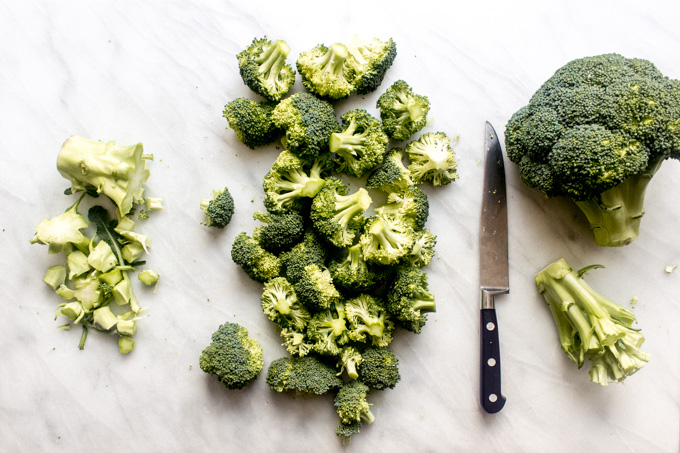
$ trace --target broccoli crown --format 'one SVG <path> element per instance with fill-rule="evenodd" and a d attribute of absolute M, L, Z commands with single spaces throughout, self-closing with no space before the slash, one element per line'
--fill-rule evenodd
<path fill-rule="evenodd" d="M 362 294 L 345 302 L 345 311 L 347 319 L 349 323 L 349 336 L 353 341 L 366 342 L 370 341 L 373 346 L 380 347 L 388 346 L 392 340 L 392 333 L 394 329 L 394 324 L 390 318 L 384 306 L 383 302 L 376 297 L 366 294 Z"/>
<path fill-rule="evenodd" d="M 420 333 L 427 320 L 427 313 L 436 312 L 434 296 L 428 289 L 427 274 L 420 268 L 413 266 L 399 268 L 388 292 L 386 309 L 397 321 L 400 326 L 414 333 Z"/>
<path fill-rule="evenodd" d="M 280 214 L 272 214 L 259 211 L 253 214 L 254 219 L 261 221 L 264 225 L 257 227 L 255 231 L 254 236 L 265 250 L 277 254 L 290 249 L 293 246 L 301 241 L 304 236 L 305 230 L 305 222 L 303 216 L 294 211 Z"/>
<path fill-rule="evenodd" d="M 357 243 L 347 248 L 347 255 L 343 258 L 335 259 L 330 262 L 328 268 L 335 285 L 349 293 L 359 293 L 371 291 L 387 280 L 391 274 L 389 267 L 382 266 L 371 263 L 367 263 L 363 256 L 361 244 Z"/>
<path fill-rule="evenodd" d="M 544 296 L 555 321 L 561 346 L 569 358 L 577 364 L 580 369 L 587 357 L 590 362 L 589 378 L 595 383 L 606 385 L 611 381 L 621 381 L 641 369 L 649 359 L 649 355 L 639 350 L 645 339 L 639 330 L 632 327 L 636 319 L 633 313 L 601 295 L 586 283 L 582 277 L 586 270 L 599 266 L 590 266 L 578 272 L 574 271 L 562 257 L 545 268 L 536 275 L 536 281 L 539 293 Z"/>
<path fill-rule="evenodd" d="M 379 110 L 385 132 L 392 138 L 399 141 L 403 141 L 407 140 L 414 134 L 424 128 L 427 123 L 427 117 L 430 107 L 429 99 L 425 96 L 414 93 L 411 87 L 404 80 L 398 80 L 385 91 L 377 100 L 377 107 Z"/>
<path fill-rule="evenodd" d="M 347 112 L 342 117 L 342 131 L 333 133 L 330 137 L 329 146 L 330 152 L 336 155 L 339 171 L 358 178 L 362 177 L 382 162 L 389 140 L 383 129 L 381 121 L 371 115 L 365 109 L 356 109 Z"/>
<path fill-rule="evenodd" d="M 347 345 L 341 349 L 337 366 L 341 367 L 340 368 L 339 376 L 343 371 L 347 371 L 347 376 L 351 379 L 358 379 L 357 365 L 363 360 L 360 352 L 355 346 Z"/>
<path fill-rule="evenodd" d="M 410 253 L 406 258 L 407 262 L 414 266 L 421 268 L 429 264 L 431 260 L 434 256 L 437 237 L 427 229 L 415 231 L 415 241 Z"/>
<path fill-rule="evenodd" d="M 303 241 L 297 244 L 290 250 L 281 254 L 280 258 L 283 266 L 283 275 L 292 283 L 298 282 L 302 277 L 305 272 L 305 267 L 311 265 L 324 266 L 326 261 L 327 253 L 325 245 L 313 231 L 306 231 Z"/>
<path fill-rule="evenodd" d="M 295 72 L 291 65 L 285 62 L 291 48 L 282 40 L 271 41 L 265 37 L 259 39 L 255 38 L 251 44 L 237 55 L 241 77 L 246 85 L 256 93 L 271 101 L 279 101 L 287 94 L 295 79 Z"/>
<path fill-rule="evenodd" d="M 411 178 L 410 173 L 403 162 L 405 152 L 403 148 L 394 148 L 386 153 L 382 162 L 369 176 L 366 183 L 367 189 L 377 189 L 388 193 L 397 192 L 401 192 L 415 184 Z"/>
<path fill-rule="evenodd" d="M 355 422 L 359 422 L 367 424 L 373 423 L 374 417 L 370 410 L 370 405 L 366 399 L 370 390 L 368 386 L 357 380 L 351 380 L 344 384 L 339 390 L 334 400 L 334 405 L 342 423 L 347 424 Z"/>
<path fill-rule="evenodd" d="M 401 378 L 399 371 L 399 360 L 391 349 L 383 347 L 384 348 L 369 348 L 363 351 L 362 356 L 362 362 L 358 365 L 359 380 L 372 389 L 381 390 L 388 388 L 393 389 Z"/>
<path fill-rule="evenodd" d="M 339 301 L 340 297 L 339 293 L 333 284 L 331 276 L 328 270 L 315 264 L 305 266 L 300 279 L 296 282 L 294 286 L 296 294 L 305 307 L 312 312 L 318 312 L 330 308 L 332 303 Z"/>
<path fill-rule="evenodd" d="M 344 44 L 336 43 L 329 46 L 321 44 L 302 52 L 296 62 L 297 69 L 301 76 L 303 84 L 308 91 L 320 97 L 336 100 L 348 97 L 356 90 L 355 86 L 356 72 L 348 60 L 349 53 L 347 48 Z"/>
<path fill-rule="evenodd" d="M 365 189 L 361 188 L 349 195 L 349 189 L 339 178 L 329 177 L 324 186 L 314 198 L 311 207 L 310 216 L 312 224 L 318 233 L 326 240 L 337 247 L 345 247 L 352 244 L 357 233 L 365 221 L 363 214 L 373 201 Z"/>
<path fill-rule="evenodd" d="M 284 339 L 284 343 L 282 344 L 292 356 L 303 357 L 311 352 L 313 346 L 308 339 L 306 333 L 297 331 L 289 328 L 281 328 L 281 335 Z"/>
<path fill-rule="evenodd" d="M 218 228 L 223 228 L 227 226 L 231 220 L 234 213 L 234 200 L 227 187 L 221 190 L 213 191 L 212 198 L 201 200 L 200 207 L 205 214 L 205 218 L 202 223 L 205 225 Z"/>
<path fill-rule="evenodd" d="M 381 84 L 387 71 L 392 64 L 397 54 L 396 44 L 390 37 L 386 42 L 377 38 L 369 39 L 365 39 L 354 37 L 347 43 L 347 48 L 349 55 L 349 62 L 354 67 L 358 77 L 355 84 L 357 94 L 366 94 L 375 91 Z"/>
<path fill-rule="evenodd" d="M 250 338 L 247 329 L 236 323 L 223 323 L 212 336 L 212 342 L 202 352 L 200 356 L 200 368 L 207 373 L 214 375 L 229 389 L 240 389 L 246 386 L 258 377 L 263 367 L 263 351 L 257 340 Z"/>
<path fill-rule="evenodd" d="M 410 186 L 401 192 L 393 192 L 388 195 L 387 203 L 375 209 L 376 214 L 389 218 L 402 220 L 411 228 L 416 231 L 424 228 L 429 214 L 429 203 L 426 193 L 416 186 Z"/>
<path fill-rule="evenodd" d="M 266 380 L 271 389 L 278 392 L 291 391 L 305 395 L 320 395 L 334 389 L 340 388 L 343 382 L 336 374 L 332 367 L 322 362 L 314 356 L 306 356 L 302 357 L 283 357 L 272 361 L 268 369 L 267 379 Z"/>
<path fill-rule="evenodd" d="M 261 304 L 264 312 L 267 317 L 281 328 L 288 328 L 302 333 L 311 317 L 309 313 L 297 298 L 293 285 L 287 281 L 284 277 L 277 277 L 265 282 L 263 292 L 261 298 Z"/>
<path fill-rule="evenodd" d="M 410 252 L 415 240 L 414 230 L 401 218 L 392 218 L 376 214 L 367 219 L 360 237 L 359 242 L 362 248 L 363 256 L 366 261 L 386 265 L 395 265 Z"/>
<path fill-rule="evenodd" d="M 344 303 L 339 300 L 332 303 L 330 308 L 315 314 L 307 325 L 307 335 L 316 352 L 323 355 L 336 356 L 341 353 L 341 347 L 349 342 L 348 327 Z"/>
<path fill-rule="evenodd" d="M 413 180 L 416 184 L 420 184 L 426 181 L 430 181 L 436 186 L 441 186 L 450 183 L 458 178 L 457 170 L 457 163 L 454 156 L 454 152 L 451 146 L 451 140 L 444 132 L 431 132 L 422 135 L 419 139 L 408 144 L 405 150 L 409 158 L 410 162 L 408 169 Z"/>
<path fill-rule="evenodd" d="M 281 130 L 276 127 L 273 122 L 271 116 L 273 110 L 276 104 L 274 102 L 266 101 L 258 102 L 244 98 L 238 98 L 226 104 L 223 113 L 224 118 L 228 121 L 229 127 L 234 130 L 239 141 L 251 149 L 272 143 L 281 135 Z"/>
<path fill-rule="evenodd" d="M 307 92 L 298 92 L 280 101 L 271 114 L 274 125 L 286 131 L 282 141 L 285 149 L 299 156 L 312 159 L 328 149 L 328 145 L 331 134 L 338 131 L 340 126 L 337 120 L 333 106 L 329 103 Z"/>
<path fill-rule="evenodd" d="M 257 240 L 249 236 L 244 231 L 237 235 L 232 246 L 231 257 L 235 264 L 239 265 L 250 278 L 258 282 L 265 282 L 280 275 L 281 269 L 281 260 L 275 255 L 262 248 Z"/>

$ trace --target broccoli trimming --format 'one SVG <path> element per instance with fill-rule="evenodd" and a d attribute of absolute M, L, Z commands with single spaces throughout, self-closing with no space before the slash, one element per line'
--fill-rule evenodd
<path fill-rule="evenodd" d="M 227 187 L 223 189 L 213 191 L 211 198 L 201 200 L 200 205 L 201 210 L 204 212 L 205 216 L 202 223 L 207 226 L 218 228 L 223 228 L 227 226 L 231 220 L 235 210 L 234 200 Z"/>
<path fill-rule="evenodd" d="M 336 374 L 332 367 L 322 362 L 316 357 L 308 355 L 303 357 L 283 357 L 272 361 L 268 369 L 267 383 L 271 389 L 278 392 L 291 391 L 303 395 L 322 395 L 332 390 L 340 388 L 343 382 Z"/>
<path fill-rule="evenodd" d="M 422 135 L 416 140 L 408 144 L 405 150 L 411 163 L 407 167 L 413 180 L 417 185 L 429 181 L 436 186 L 440 186 L 448 184 L 458 179 L 457 168 L 457 164 L 452 146 L 451 139 L 444 132 L 431 132 Z"/>
<path fill-rule="evenodd" d="M 223 116 L 227 121 L 229 126 L 235 133 L 238 140 L 245 145 L 252 149 L 272 143 L 282 135 L 282 131 L 274 125 L 271 115 L 277 103 L 267 101 L 257 102 L 253 100 L 244 98 L 237 98 L 225 105 L 223 112 Z"/>
<path fill-rule="evenodd" d="M 387 193 L 402 192 L 415 184 L 411 178 L 410 173 L 403 162 L 405 151 L 401 148 L 393 148 L 385 154 L 382 164 L 377 167 L 370 175 L 367 180 L 366 185 L 367 189 L 377 189 Z"/>
<path fill-rule="evenodd" d="M 363 351 L 362 356 L 362 361 L 358 366 L 359 380 L 372 389 L 381 390 L 394 388 L 401 379 L 399 368 L 399 360 L 390 348 L 385 347 L 381 348 L 369 348 Z"/>
<path fill-rule="evenodd" d="M 434 295 L 428 289 L 427 275 L 421 268 L 414 266 L 403 266 L 397 272 L 388 292 L 386 308 L 400 326 L 414 333 L 420 333 L 427 320 L 427 313 L 431 313 L 436 311 Z"/>
<path fill-rule="evenodd" d="M 304 236 L 305 230 L 305 222 L 304 217 L 297 212 L 293 211 L 280 214 L 273 214 L 259 211 L 254 213 L 253 218 L 260 221 L 264 224 L 255 228 L 253 235 L 264 249 L 273 253 L 278 254 L 288 250 L 301 241 Z"/>
<path fill-rule="evenodd" d="M 404 80 L 398 80 L 393 84 L 378 98 L 376 107 L 379 109 L 385 132 L 392 138 L 399 141 L 403 141 L 407 140 L 414 134 L 424 128 L 427 123 L 427 115 L 430 109 L 430 104 L 429 99 L 425 96 L 414 93 L 411 87 Z"/>
<path fill-rule="evenodd" d="M 644 213 L 644 195 L 649 182 L 664 160 L 680 158 L 680 81 L 667 78 L 649 61 L 642 59 L 629 59 L 617 54 L 605 54 L 573 60 L 556 71 L 533 95 L 527 104 L 513 115 L 506 126 L 505 143 L 509 159 L 518 165 L 520 177 L 527 186 L 541 190 L 549 197 L 562 196 L 573 200 L 586 216 L 598 246 L 622 246 L 630 243 L 639 235 L 640 221 Z"/>
<path fill-rule="evenodd" d="M 240 73 L 245 84 L 256 93 L 271 101 L 279 101 L 287 94 L 295 79 L 295 72 L 291 65 L 285 62 L 291 48 L 282 40 L 271 41 L 265 37 L 263 38 L 255 38 L 251 44 L 237 55 Z"/>
<path fill-rule="evenodd" d="M 337 167 L 339 171 L 354 177 L 361 178 L 382 162 L 390 139 L 383 130 L 382 122 L 363 109 L 354 109 L 342 115 L 342 131 L 333 133 L 330 137 L 329 146 L 330 152 L 336 155 Z"/>
<path fill-rule="evenodd" d="M 293 285 L 287 281 L 284 277 L 277 277 L 265 282 L 263 292 L 261 298 L 261 305 L 266 316 L 280 328 L 288 328 L 300 332 L 304 331 L 311 317 L 308 311 L 297 298 Z"/>
<path fill-rule="evenodd" d="M 232 246 L 231 253 L 231 257 L 235 264 L 239 265 L 250 278 L 258 282 L 262 283 L 279 276 L 281 271 L 281 260 L 275 255 L 262 248 L 257 240 L 249 236 L 245 232 L 241 232 L 236 237 Z"/>

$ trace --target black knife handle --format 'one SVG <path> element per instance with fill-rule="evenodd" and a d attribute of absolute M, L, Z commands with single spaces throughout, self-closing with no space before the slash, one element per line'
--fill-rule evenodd
<path fill-rule="evenodd" d="M 481 310 L 480 320 L 481 358 L 481 374 L 480 378 L 481 404 L 487 413 L 497 413 L 505 406 L 506 399 L 501 392 L 501 369 L 499 339 L 498 326 L 495 308 L 485 308 Z"/>

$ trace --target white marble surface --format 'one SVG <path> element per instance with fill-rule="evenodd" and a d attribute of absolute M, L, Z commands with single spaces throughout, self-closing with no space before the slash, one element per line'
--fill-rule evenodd
<path fill-rule="evenodd" d="M 480 208 L 483 123 L 489 119 L 501 133 L 507 120 L 556 69 L 573 58 L 609 52 L 651 59 L 666 75 L 680 79 L 679 3 L 623 1 L 546 1 L 406 2 L 347 2 L 167 1 L 133 2 L 23 0 L 0 3 L 0 199 L 2 315 L 0 321 L 0 452 L 79 451 L 356 451 L 485 452 L 678 451 L 680 415 L 680 272 L 664 273 L 666 264 L 680 264 L 679 162 L 667 162 L 649 188 L 641 238 L 623 249 L 596 248 L 580 214 L 565 200 L 549 200 L 520 184 L 514 165 L 508 164 L 511 294 L 497 299 L 507 405 L 499 415 L 485 415 L 478 405 L 478 224 Z M 385 83 L 404 78 L 432 100 L 430 129 L 461 135 L 457 150 L 461 180 L 442 189 L 428 189 L 432 210 L 428 226 L 439 236 L 438 257 L 429 267 L 430 282 L 439 306 L 421 335 L 400 333 L 393 344 L 401 359 L 402 381 L 395 389 L 371 396 L 376 421 L 343 449 L 335 435 L 335 416 L 330 397 L 306 400 L 270 392 L 263 377 L 245 391 L 230 392 L 198 368 L 198 356 L 219 323 L 234 320 L 248 327 L 265 347 L 265 365 L 283 354 L 277 334 L 259 308 L 259 288 L 230 261 L 229 248 L 237 232 L 253 230 L 252 212 L 262 208 L 261 180 L 278 151 L 273 147 L 252 151 L 239 144 L 221 116 L 224 103 L 238 96 L 252 96 L 240 80 L 234 55 L 254 38 L 264 35 L 287 40 L 295 54 L 316 44 L 347 40 L 352 34 L 394 38 L 399 53 Z M 62 191 L 69 186 L 54 167 L 63 140 L 73 134 L 128 144 L 140 142 L 156 156 L 146 193 L 165 198 L 166 209 L 139 227 L 153 239 L 149 265 L 163 276 L 157 294 L 139 289 L 139 298 L 150 316 L 139 324 L 136 351 L 122 357 L 111 338 L 91 334 L 84 352 L 77 349 L 79 331 L 59 331 L 53 315 L 58 299 L 41 280 L 46 267 L 58 260 L 43 247 L 28 244 L 37 223 L 70 205 Z M 600 262 L 607 268 L 589 274 L 594 288 L 625 305 L 634 296 L 640 298 L 635 310 L 647 341 L 643 348 L 653 356 L 648 366 L 623 384 L 602 388 L 588 382 L 586 369 L 577 370 L 560 350 L 551 316 L 535 289 L 533 274 L 562 255 L 576 267 Z M 221 233 L 200 226 L 199 200 L 224 183 L 232 189 L 238 207 L 232 224 Z M 357 106 L 373 107 L 377 94 L 338 103 L 338 112 Z"/>

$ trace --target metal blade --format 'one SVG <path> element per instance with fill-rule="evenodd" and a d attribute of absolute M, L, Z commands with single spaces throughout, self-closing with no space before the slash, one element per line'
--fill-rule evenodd
<path fill-rule="evenodd" d="M 497 293 L 509 292 L 508 237 L 506 187 L 503 157 L 500 140 L 492 126 L 487 121 L 485 135 L 485 152 L 484 187 L 482 201 L 481 228 L 480 235 L 480 283 L 482 287 Z"/>

